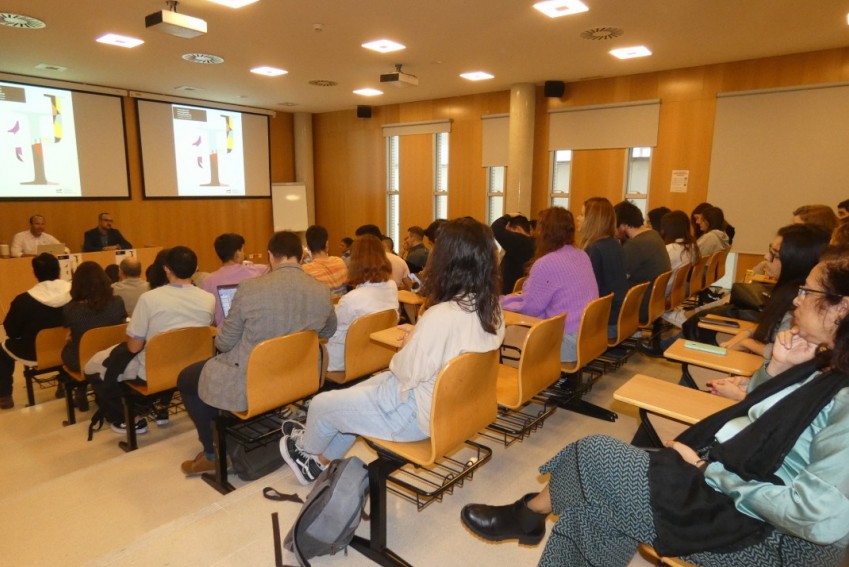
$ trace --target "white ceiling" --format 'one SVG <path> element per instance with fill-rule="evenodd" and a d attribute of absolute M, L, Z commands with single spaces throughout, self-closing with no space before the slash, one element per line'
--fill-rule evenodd
<path fill-rule="evenodd" d="M 510 84 L 554 80 L 568 81 L 622 75 L 849 46 L 848 1 L 835 0 L 584 0 L 590 11 L 553 20 L 532 9 L 533 0 L 264 0 L 236 11 L 204 0 L 181 0 L 177 11 L 208 21 L 208 34 L 194 39 L 182 39 L 144 28 L 145 15 L 167 8 L 160 0 L 0 0 L 0 11 L 32 16 L 48 23 L 44 30 L 24 30 L 0 26 L 0 71 L 10 73 L 287 111 L 322 112 L 354 108 L 358 104 L 382 105 L 509 89 Z M 420 86 L 402 89 L 385 84 L 383 96 L 366 98 L 351 93 L 359 87 L 380 87 L 378 75 L 392 71 L 395 63 L 404 63 L 404 70 L 419 77 Z M 141 47 L 127 49 L 99 44 L 93 39 L 109 31 L 145 40 Z M 650 57 L 619 62 L 607 53 L 611 48 L 644 44 L 655 53 Z M 407 45 L 407 50 L 389 54 L 374 53 L 359 47 L 364 42 L 385 37 Z M 624 36 L 603 41 L 581 39 L 581 31 L 604 26 L 622 28 Z M 218 55 L 226 60 L 220 65 L 202 65 L 183 61 L 181 54 L 198 52 Z M 274 78 L 251 74 L 250 67 L 268 65 L 287 69 L 289 74 Z M 486 70 L 496 79 L 474 83 L 457 77 L 460 72 Z M 321 88 L 307 83 L 313 80 L 332 80 L 339 86 Z M 37 70 L 39 63 L 68 68 L 63 72 Z M 174 90 L 182 85 L 202 89 L 192 93 Z"/>

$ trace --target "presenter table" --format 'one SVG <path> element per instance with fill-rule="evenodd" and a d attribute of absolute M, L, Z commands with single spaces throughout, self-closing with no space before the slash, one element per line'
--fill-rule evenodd
<path fill-rule="evenodd" d="M 37 282 L 32 270 L 32 257 L 22 257 L 18 258 L 0 259 L 0 320 L 4 319 L 12 300 L 18 295 L 26 291 L 36 284 Z M 79 257 L 79 261 L 94 261 L 104 267 L 121 261 L 129 251 L 105 251 L 77 254 L 71 254 Z M 142 265 L 143 270 L 153 262 L 161 247 L 135 249 L 135 253 Z"/>

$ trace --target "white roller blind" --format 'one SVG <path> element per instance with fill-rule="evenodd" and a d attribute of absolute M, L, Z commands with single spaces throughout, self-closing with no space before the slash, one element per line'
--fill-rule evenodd
<path fill-rule="evenodd" d="M 833 207 L 849 194 L 849 88 L 846 84 L 779 90 L 723 93 L 718 96 L 708 192 L 708 202 L 723 209 L 727 220 L 737 228 L 733 247 L 740 253 L 762 253 L 774 236 L 777 229 L 792 222 L 792 211 L 799 206 L 809 204 L 825 204 Z"/>
<path fill-rule="evenodd" d="M 383 133 L 384 137 L 409 135 L 424 134 L 450 133 L 451 129 L 451 120 L 435 120 L 437 121 L 414 122 L 409 123 L 389 124 L 383 126 Z"/>
<path fill-rule="evenodd" d="M 482 166 L 487 167 L 508 166 L 509 130 L 509 114 L 494 115 L 482 116 Z"/>
<path fill-rule="evenodd" d="M 622 104 L 586 106 L 554 110 L 550 111 L 549 124 L 549 151 L 568 149 L 573 150 L 643 147 L 655 147 L 657 142 L 660 102 L 656 99 Z"/>

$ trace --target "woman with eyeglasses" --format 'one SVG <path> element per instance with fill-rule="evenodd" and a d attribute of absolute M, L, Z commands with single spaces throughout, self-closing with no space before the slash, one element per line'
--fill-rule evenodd
<path fill-rule="evenodd" d="M 769 296 L 757 321 L 758 325 L 748 338 L 740 340 L 739 334 L 731 341 L 719 345 L 760 355 L 769 361 L 771 357 L 772 343 L 780 331 L 791 328 L 793 301 L 800 286 L 816 264 L 829 242 L 829 233 L 820 226 L 795 224 L 782 227 L 769 245 L 764 257 L 766 274 L 777 281 Z M 712 393 L 738 400 L 744 398 L 749 378 L 737 376 L 709 379 L 718 373 L 699 370 L 690 366 L 691 372 L 697 383 L 705 383 Z M 698 339 L 717 345 L 716 333 L 698 328 Z M 698 323 L 698 316 L 684 323 L 685 336 L 693 336 Z M 704 312 L 697 315 L 704 316 Z"/>
<path fill-rule="evenodd" d="M 849 250 L 828 254 L 810 273 L 795 300 L 794 327 L 777 334 L 772 359 L 753 376 L 746 399 L 697 423 L 658 452 L 647 452 L 610 437 L 595 435 L 569 445 L 539 470 L 550 475 L 549 483 L 541 492 L 529 494 L 506 506 L 468 504 L 461 512 L 462 522 L 475 534 L 492 541 L 515 539 L 529 545 L 543 540 L 547 516 L 554 512 L 558 517 L 541 558 L 539 566 L 627 566 L 640 542 L 651 543 L 662 556 L 678 556 L 701 567 L 748 565 L 763 567 L 798 565 L 836 567 L 844 561 L 849 540 L 849 316 Z"/>

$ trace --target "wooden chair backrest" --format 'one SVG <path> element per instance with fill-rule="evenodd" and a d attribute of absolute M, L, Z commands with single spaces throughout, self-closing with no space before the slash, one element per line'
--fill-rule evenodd
<path fill-rule="evenodd" d="M 629 289 L 623 301 L 620 311 L 617 324 L 617 337 L 613 341 L 609 341 L 608 346 L 617 345 L 638 331 L 640 325 L 639 314 L 642 300 L 650 284 L 649 282 L 644 282 Z"/>
<path fill-rule="evenodd" d="M 141 390 L 149 394 L 165 391 L 176 387 L 177 379 L 180 372 L 189 365 L 205 360 L 214 355 L 213 337 L 216 331 L 214 327 L 207 326 L 203 327 L 189 327 L 171 330 L 158 334 L 151 338 L 145 346 L 145 357 L 146 387 Z"/>
<path fill-rule="evenodd" d="M 716 279 L 719 258 L 721 252 L 716 252 L 709 257 L 707 265 L 705 270 L 704 281 L 702 289 L 709 287 Z"/>
<path fill-rule="evenodd" d="M 430 428 L 430 443 L 431 453 L 429 462 L 416 463 L 425 466 L 448 454 L 466 440 L 471 438 L 495 420 L 497 415 L 497 404 L 496 387 L 498 371 L 498 350 L 481 353 L 465 353 L 450 360 L 441 370 L 434 386 Z"/>
<path fill-rule="evenodd" d="M 66 367 L 66 372 L 76 379 L 83 380 L 82 371 L 88 362 L 96 353 L 125 341 L 127 337 L 126 333 L 127 323 L 121 323 L 119 324 L 91 329 L 85 332 L 81 338 L 80 342 L 79 351 L 80 372 L 70 372 Z"/>
<path fill-rule="evenodd" d="M 66 341 L 68 329 L 64 327 L 55 327 L 40 330 L 37 335 L 35 343 L 36 359 L 36 365 L 38 369 L 54 368 L 62 365 L 61 353 Z"/>
<path fill-rule="evenodd" d="M 726 272 L 726 262 L 731 248 L 716 252 L 717 257 L 716 268 L 712 280 L 708 283 L 713 284 L 723 278 Z"/>
<path fill-rule="evenodd" d="M 705 288 L 706 270 L 707 265 L 712 256 L 703 257 L 693 265 L 690 275 L 688 290 L 691 296 L 699 293 Z"/>
<path fill-rule="evenodd" d="M 319 342 L 317 334 L 313 331 L 303 331 L 297 333 L 266 340 L 256 345 L 251 352 L 246 371 L 247 410 L 243 412 L 233 412 L 238 418 L 247 419 L 304 398 L 318 391 L 320 382 L 319 369 Z"/>
<path fill-rule="evenodd" d="M 366 376 L 380 370 L 387 368 L 392 357 L 395 353 L 391 350 L 370 340 L 370 335 L 374 332 L 386 329 L 398 325 L 398 310 L 390 309 L 357 318 L 350 326 L 347 333 L 345 343 L 345 365 L 344 380 L 338 383 L 343 383 Z"/>
<path fill-rule="evenodd" d="M 577 336 L 577 359 L 574 366 L 579 369 L 605 352 L 608 347 L 607 328 L 612 305 L 613 293 L 593 300 L 587 304 L 582 314 Z"/>
<path fill-rule="evenodd" d="M 666 297 L 665 293 L 668 282 L 672 275 L 672 270 L 659 274 L 651 285 L 650 296 L 648 310 L 648 320 L 640 322 L 643 324 L 648 324 L 652 322 L 662 315 L 666 310 Z"/>
<path fill-rule="evenodd" d="M 521 293 L 523 290 L 524 283 L 526 282 L 528 276 L 524 276 L 517 279 L 512 290 L 512 293 Z"/>
<path fill-rule="evenodd" d="M 565 313 L 534 324 L 528 331 L 523 344 L 518 369 L 519 405 L 523 404 L 541 391 L 553 384 L 559 377 L 561 372 L 560 351 L 560 345 L 563 337 L 565 321 L 567 314 Z"/>
<path fill-rule="evenodd" d="M 685 264 L 676 269 L 672 280 L 672 285 L 667 304 L 667 310 L 672 309 L 682 304 L 686 298 L 687 294 L 687 284 L 691 268 L 691 264 Z"/>

